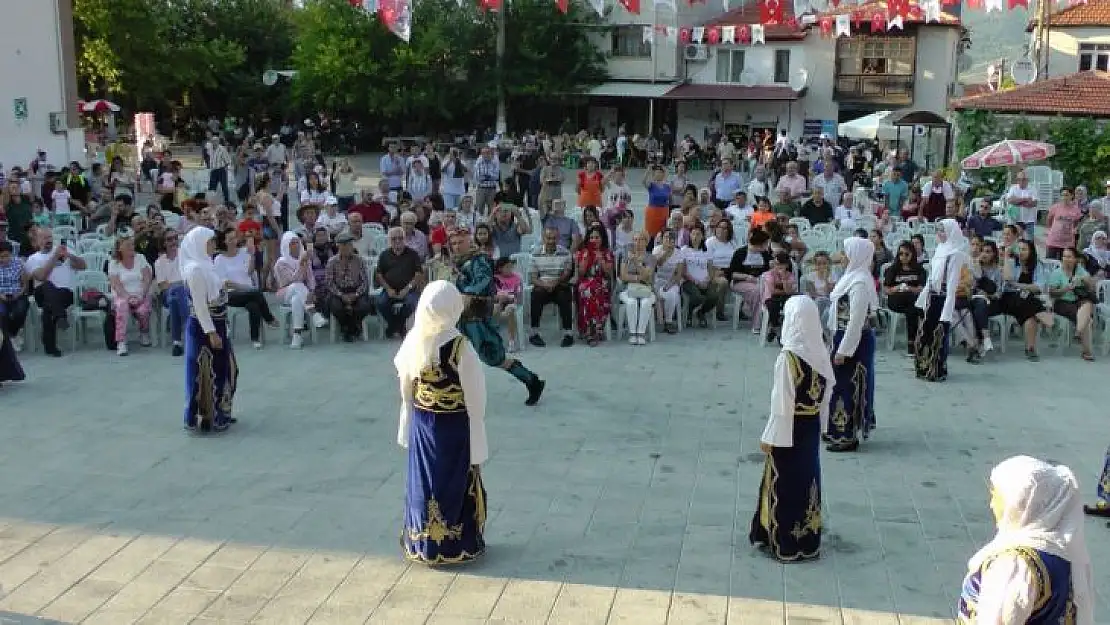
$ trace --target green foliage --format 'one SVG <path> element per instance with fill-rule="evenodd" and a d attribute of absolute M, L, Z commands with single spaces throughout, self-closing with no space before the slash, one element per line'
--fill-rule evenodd
<path fill-rule="evenodd" d="M 957 143 L 957 158 L 962 160 L 984 146 L 1002 139 L 997 118 L 992 112 L 979 110 L 961 110 L 955 114 L 955 123 L 958 136 Z"/>
<path fill-rule="evenodd" d="M 1009 134 L 1009 138 L 1017 140 L 1042 140 L 1044 136 L 1043 131 L 1030 122 L 1024 115 L 1015 122 Z"/>
<path fill-rule="evenodd" d="M 1056 147 L 1056 155 L 1050 161 L 1053 167 L 1063 171 L 1066 184 L 1070 186 L 1085 185 L 1093 189 L 1101 188 L 1103 182 L 1110 174 L 1110 130 L 1100 126 L 1092 119 L 1070 118 L 1062 118 L 1050 124 L 1048 131 L 1048 141 Z"/>

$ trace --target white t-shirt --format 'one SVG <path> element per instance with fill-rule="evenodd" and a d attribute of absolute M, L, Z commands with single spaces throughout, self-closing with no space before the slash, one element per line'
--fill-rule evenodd
<path fill-rule="evenodd" d="M 765 181 L 761 181 L 757 179 L 753 179 L 747 186 L 747 193 L 749 200 L 753 200 L 759 197 L 768 197 L 768 185 Z"/>
<path fill-rule="evenodd" d="M 749 206 L 741 207 L 735 204 L 731 204 L 724 210 L 734 224 L 738 224 L 749 219 L 754 212 L 753 208 Z"/>
<path fill-rule="evenodd" d="M 323 206 L 331 196 L 330 192 L 305 189 L 300 193 L 300 205 L 314 205 Z"/>
<path fill-rule="evenodd" d="M 183 281 L 180 272 L 179 264 L 177 259 L 169 259 L 163 254 L 156 259 L 154 266 L 154 279 L 158 282 L 163 282 L 174 283 Z"/>
<path fill-rule="evenodd" d="M 145 257 L 140 254 L 135 254 L 131 269 L 126 268 L 122 263 L 114 259 L 109 261 L 108 270 L 109 277 L 115 277 L 119 279 L 124 289 L 129 295 L 140 296 L 143 294 L 143 279 L 142 274 L 144 269 L 150 270 L 150 267 Z"/>
<path fill-rule="evenodd" d="M 1036 200 L 1036 192 L 1031 188 L 1022 188 L 1018 185 L 1014 183 L 1007 192 L 1005 198 L 1008 204 L 1012 204 L 1014 200 L 1023 199 L 1031 199 Z M 1024 223 L 1032 223 L 1037 221 L 1038 212 L 1036 204 L 1030 207 L 1023 206 L 1019 207 L 1019 220 Z"/>
<path fill-rule="evenodd" d="M 326 228 L 331 234 L 337 234 L 346 228 L 348 221 L 346 215 L 337 212 L 335 216 L 330 216 L 325 212 L 317 217 L 315 228 Z"/>
<path fill-rule="evenodd" d="M 626 184 L 617 184 L 611 183 L 605 188 L 604 201 L 605 203 L 604 208 L 609 208 L 617 205 L 621 201 L 631 204 L 632 194 L 630 187 Z"/>
<path fill-rule="evenodd" d="M 67 256 L 66 262 L 55 266 L 47 276 L 47 280 L 56 287 L 73 290 L 76 283 L 76 274 Z M 52 252 L 39 251 L 33 254 L 26 260 L 25 267 L 26 272 L 33 272 L 47 265 L 51 260 Z M 35 280 L 36 285 L 41 284 L 41 281 Z M 89 268 L 98 270 L 100 268 Z"/>
<path fill-rule="evenodd" d="M 53 191 L 52 196 L 54 204 L 54 209 L 56 214 L 67 214 L 71 213 L 70 203 L 71 195 L 68 190 L 63 189 Z"/>
<path fill-rule="evenodd" d="M 683 260 L 686 264 L 686 270 L 690 277 L 699 283 L 708 280 L 709 276 L 709 269 L 712 263 L 712 256 L 710 252 L 696 249 L 688 246 L 681 249 Z"/>
<path fill-rule="evenodd" d="M 740 246 L 735 237 L 732 241 L 726 242 L 721 242 L 715 237 L 710 237 L 705 243 L 710 254 L 712 266 L 716 268 L 724 269 L 728 268 L 730 264 L 735 251 Z"/>
<path fill-rule="evenodd" d="M 174 174 L 170 172 L 164 172 L 160 177 L 159 188 L 167 188 L 171 189 L 175 187 L 175 181 Z"/>
<path fill-rule="evenodd" d="M 214 266 L 216 274 L 223 280 L 245 288 L 253 288 L 254 284 L 250 274 L 251 254 L 244 248 L 240 248 L 235 256 L 230 257 L 222 253 L 216 255 L 214 259 Z"/>
<path fill-rule="evenodd" d="M 857 211 L 850 207 L 838 206 L 835 210 L 835 218 L 841 228 L 855 228 Z"/>

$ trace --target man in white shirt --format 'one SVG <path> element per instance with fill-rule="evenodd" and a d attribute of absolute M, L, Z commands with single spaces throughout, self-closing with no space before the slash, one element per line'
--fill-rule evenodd
<path fill-rule="evenodd" d="M 1028 186 L 1028 177 L 1026 172 L 1023 170 L 1016 175 L 1015 182 L 1009 189 L 1003 198 L 1007 205 L 1010 218 L 1022 226 L 1024 239 L 1034 240 L 1034 229 L 1038 214 L 1036 192 Z"/>
<path fill-rule="evenodd" d="M 812 183 L 814 187 L 822 188 L 824 193 L 824 197 L 832 202 L 836 202 L 841 198 L 847 187 L 844 179 L 837 171 L 837 166 L 834 160 L 828 159 L 824 171 L 819 175 L 815 176 Z"/>
<path fill-rule="evenodd" d="M 57 346 L 56 333 L 58 328 L 68 329 L 68 308 L 74 304 L 74 295 L 76 284 L 76 272 L 87 269 L 85 261 L 79 256 L 71 254 L 65 242 L 61 242 L 55 247 L 51 230 L 43 229 L 39 231 L 39 251 L 29 257 L 24 267 L 31 275 L 34 283 L 33 292 L 36 303 L 41 311 L 42 339 L 45 353 L 58 358 L 62 355 Z"/>
<path fill-rule="evenodd" d="M 721 169 L 714 177 L 712 183 L 715 198 L 714 203 L 718 208 L 725 209 L 729 204 L 730 198 L 734 198 L 737 193 L 742 190 L 742 182 L 739 173 L 733 170 L 732 160 L 727 159 L 722 159 L 721 164 Z"/>
<path fill-rule="evenodd" d="M 271 136 L 271 142 L 266 151 L 266 160 L 272 165 L 279 165 L 288 162 L 286 146 L 281 143 L 280 135 L 276 134 Z"/>
<path fill-rule="evenodd" d="M 755 167 L 753 174 L 753 178 L 749 183 L 747 187 L 747 196 L 754 200 L 763 197 L 767 197 L 770 189 L 766 177 L 766 168 L 761 164 Z"/>
<path fill-rule="evenodd" d="M 755 209 L 750 205 L 747 193 L 743 191 L 737 191 L 734 196 L 734 201 L 724 210 L 734 225 L 738 225 L 749 219 Z"/>

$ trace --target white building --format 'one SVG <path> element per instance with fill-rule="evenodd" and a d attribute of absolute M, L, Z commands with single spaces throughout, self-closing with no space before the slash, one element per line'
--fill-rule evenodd
<path fill-rule="evenodd" d="M 1084 3 L 1065 7 L 1051 14 L 1048 23 L 1048 45 L 1049 49 L 1047 75 L 1040 78 L 1052 78 L 1089 70 L 1110 71 L 1110 0 L 1089 0 Z M 1036 47 L 1040 23 L 1035 19 L 1026 30 L 1033 33 L 1033 46 Z"/>
<path fill-rule="evenodd" d="M 643 42 L 643 26 L 690 26 L 690 16 L 681 11 L 667 23 L 647 11 L 648 21 L 618 26 L 608 41 L 610 81 L 591 91 L 590 127 L 615 128 L 619 122 L 640 133 L 656 131 L 666 122 L 679 138 L 688 134 L 700 141 L 713 129 L 745 134 L 760 128 L 786 129 L 794 137 L 835 131 L 836 124 L 881 110 L 921 111 L 936 119 L 944 118 L 956 79 L 957 54 L 960 37 L 960 15 L 942 12 L 939 22 L 925 22 L 922 8 L 913 0 L 903 28 L 871 32 L 870 18 L 874 13 L 888 14 L 885 2 L 876 0 L 862 4 L 844 3 L 826 16 L 833 17 L 840 13 L 857 16 L 850 37 L 822 36 L 813 16 L 807 16 L 796 26 L 782 25 L 766 27 L 766 44 L 680 44 L 657 36 L 655 46 Z M 758 3 L 750 2 L 740 8 L 693 23 L 708 28 L 751 26 L 760 22 Z M 609 19 L 616 22 L 637 16 L 620 15 Z M 789 20 L 791 3 L 784 3 Z"/>
<path fill-rule="evenodd" d="M 8 18 L 0 22 L 0 100 L 0 161 L 6 171 L 17 165 L 25 167 L 32 161 L 38 149 L 46 150 L 49 162 L 60 166 L 74 160 L 84 162 L 84 136 L 76 106 L 79 99 L 75 67 L 75 49 L 72 20 L 72 0 L 4 0 L 3 7 Z"/>

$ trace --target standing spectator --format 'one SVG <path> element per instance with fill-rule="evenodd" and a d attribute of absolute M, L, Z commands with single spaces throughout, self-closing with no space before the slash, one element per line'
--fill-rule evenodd
<path fill-rule="evenodd" d="M 501 180 L 500 164 L 496 157 L 488 146 L 483 146 L 480 150 L 479 157 L 473 162 L 475 189 L 475 208 L 477 213 L 485 218 L 493 204 L 494 196 L 499 189 Z"/>
<path fill-rule="evenodd" d="M 955 201 L 955 193 L 951 184 L 943 178 L 943 170 L 938 169 L 933 172 L 931 179 L 922 183 L 922 196 L 925 202 L 919 209 L 918 216 L 925 221 L 932 222 L 942 220 L 947 216 L 949 203 Z"/>
<path fill-rule="evenodd" d="M 724 210 L 737 193 L 743 189 L 742 180 L 739 172 L 733 169 L 733 160 L 729 158 L 721 158 L 721 170 L 713 176 L 710 186 L 713 193 L 713 201 L 717 208 Z"/>
<path fill-rule="evenodd" d="M 672 194 L 672 189 L 666 181 L 666 173 L 663 167 L 656 165 L 649 169 L 645 174 L 644 185 L 648 193 L 648 205 L 645 211 L 645 229 L 651 237 L 655 237 L 664 229 L 670 210 L 670 201 Z"/>
<path fill-rule="evenodd" d="M 406 184 L 406 189 L 414 203 L 419 203 L 432 192 L 433 188 L 432 184 L 432 180 L 426 169 L 421 156 L 412 161 L 411 167 L 407 175 Z"/>
<path fill-rule="evenodd" d="M 895 167 L 890 170 L 889 178 L 881 184 L 885 208 L 888 218 L 897 218 L 903 216 L 903 208 L 907 199 L 909 186 L 903 178 L 903 173 L 901 169 Z M 914 206 L 916 211 L 912 214 L 906 213 L 906 217 L 917 217 L 922 207 L 920 202 Z"/>
<path fill-rule="evenodd" d="M 1023 170 L 1016 175 L 1015 182 L 1009 189 L 1003 198 L 1007 204 L 1009 213 L 1012 220 L 1023 228 L 1023 238 L 1034 241 L 1034 229 L 1037 219 L 1038 212 L 1036 195 L 1035 191 L 1028 186 L 1028 174 Z"/>
<path fill-rule="evenodd" d="M 406 235 L 403 228 L 391 228 L 388 234 L 389 247 L 380 254 L 376 272 L 376 283 L 382 286 L 382 291 L 376 296 L 375 307 L 386 326 L 385 334 L 388 339 L 399 333 L 404 336 L 406 322 L 413 312 L 419 297 L 418 291 L 422 275 L 423 258 L 414 250 L 406 244 Z"/>
<path fill-rule="evenodd" d="M 1077 225 L 1083 218 L 1082 212 L 1075 201 L 1074 193 L 1068 188 L 1063 188 L 1061 192 L 1060 201 L 1050 207 L 1045 224 L 1049 229 L 1046 239 L 1046 258 L 1060 260 L 1064 249 L 1075 245 Z"/>
<path fill-rule="evenodd" d="M 442 179 L 440 191 L 444 199 L 446 210 L 453 211 L 458 208 L 461 198 L 466 193 L 465 184 L 468 171 L 461 159 L 457 148 L 452 147 L 448 153 L 448 157 L 442 164 Z M 521 188 L 527 190 L 527 185 Z"/>
<path fill-rule="evenodd" d="M 403 186 L 406 167 L 404 158 L 397 153 L 398 147 L 396 143 L 391 143 L 387 149 L 387 153 L 381 157 L 380 164 L 380 172 L 382 179 L 386 181 L 389 194 L 393 197 L 389 198 L 394 201 L 399 201 Z"/>
<path fill-rule="evenodd" d="M 562 187 L 564 180 L 564 173 L 558 159 L 552 158 L 540 169 L 540 194 L 539 199 L 541 220 L 545 218 L 551 211 L 553 202 L 557 200 L 562 200 Z"/>
<path fill-rule="evenodd" d="M 342 162 L 334 164 L 333 169 L 333 181 L 335 190 L 334 194 L 338 202 L 338 208 L 342 213 L 346 214 L 355 201 L 356 191 L 356 183 L 358 175 L 354 170 L 348 158 L 344 158 Z"/>
<path fill-rule="evenodd" d="M 785 191 L 785 197 L 788 202 L 793 203 L 799 202 L 806 193 L 807 189 L 807 182 L 805 177 L 798 173 L 798 162 L 791 161 L 786 163 L 785 168 L 785 172 L 779 179 L 775 189 L 781 194 Z"/>
<path fill-rule="evenodd" d="M 602 188 L 605 177 L 598 169 L 597 161 L 589 157 L 585 163 L 585 168 L 577 173 L 576 191 L 577 195 L 577 203 L 579 207 L 593 206 L 602 207 Z"/>

